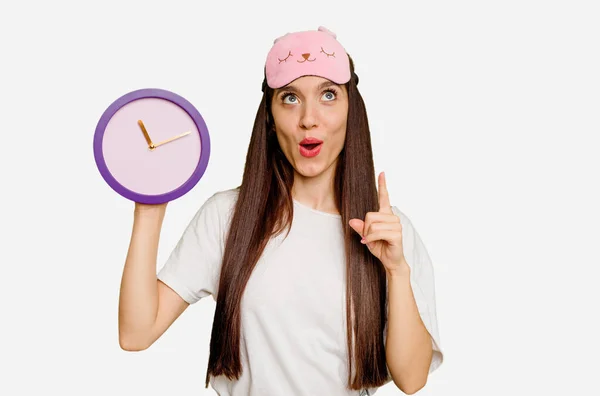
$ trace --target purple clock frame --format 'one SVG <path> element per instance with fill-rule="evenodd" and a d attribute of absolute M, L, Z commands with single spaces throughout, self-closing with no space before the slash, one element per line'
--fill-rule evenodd
<path fill-rule="evenodd" d="M 96 127 L 93 143 L 93 147 L 96 164 L 100 173 L 109 186 L 122 196 L 132 201 L 147 204 L 160 204 L 174 200 L 189 192 L 201 179 L 208 165 L 210 154 L 210 137 L 205 121 L 199 112 L 189 101 L 177 94 L 163 89 L 153 88 L 146 88 L 130 92 L 115 100 L 103 113 Z M 177 188 L 167 193 L 155 195 L 147 195 L 134 192 L 120 184 L 113 176 L 108 169 L 103 154 L 102 148 L 104 133 L 109 121 L 120 108 L 133 101 L 145 98 L 157 98 L 167 100 L 179 106 L 190 116 L 199 130 L 201 147 L 200 159 L 196 168 L 188 180 Z"/>

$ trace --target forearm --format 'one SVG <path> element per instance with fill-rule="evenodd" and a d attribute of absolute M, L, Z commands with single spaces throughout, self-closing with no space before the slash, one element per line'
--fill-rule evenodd
<path fill-rule="evenodd" d="M 432 342 L 430 336 L 421 319 L 410 282 L 410 269 L 406 263 L 402 270 L 392 273 L 388 273 L 388 324 L 386 344 L 386 358 L 389 370 L 395 384 L 404 392 L 410 394 L 414 393 L 423 387 L 426 383 L 432 356 Z"/>
<path fill-rule="evenodd" d="M 119 304 L 119 338 L 121 346 L 125 349 L 138 349 L 144 346 L 145 340 L 155 322 L 158 308 L 158 295 L 156 269 L 156 262 L 158 250 L 159 238 L 165 211 L 163 206 L 138 210 L 136 206 L 130 243 L 122 276 Z"/>

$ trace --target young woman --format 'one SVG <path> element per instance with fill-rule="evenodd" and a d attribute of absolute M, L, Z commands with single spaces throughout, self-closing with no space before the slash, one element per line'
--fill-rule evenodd
<path fill-rule="evenodd" d="M 383 172 L 376 184 L 367 114 L 358 87 L 353 62 L 333 33 L 322 27 L 315 31 L 289 33 L 276 40 L 266 59 L 262 98 L 254 125 L 240 187 L 215 193 L 200 207 L 158 275 L 155 270 L 159 237 L 166 206 L 136 204 L 132 235 L 122 280 L 119 311 L 120 346 L 126 350 L 142 350 L 153 344 L 189 305 L 211 294 L 216 302 L 205 387 L 210 383 L 219 395 L 287 395 L 366 395 L 392 380 L 405 393 L 411 394 L 425 386 L 428 376 L 442 361 L 436 314 L 433 269 L 426 248 L 408 217 L 390 203 Z"/>

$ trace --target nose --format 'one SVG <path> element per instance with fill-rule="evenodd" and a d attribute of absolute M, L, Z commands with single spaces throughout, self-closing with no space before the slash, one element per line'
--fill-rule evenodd
<path fill-rule="evenodd" d="M 301 55 L 303 56 L 302 57 L 306 60 L 309 58 L 310 54 L 311 53 L 305 53 Z"/>
<path fill-rule="evenodd" d="M 317 126 L 317 122 L 318 116 L 317 112 L 318 110 L 316 105 L 312 103 L 306 103 L 303 107 L 303 111 L 300 120 L 300 126 L 304 129 L 309 130 Z"/>

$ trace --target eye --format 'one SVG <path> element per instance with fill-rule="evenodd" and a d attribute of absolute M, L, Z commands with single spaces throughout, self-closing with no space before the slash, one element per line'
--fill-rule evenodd
<path fill-rule="evenodd" d="M 333 89 L 328 89 L 324 91 L 324 96 L 327 96 L 329 99 L 326 101 L 331 101 L 335 100 L 337 96 L 337 92 Z"/>
<path fill-rule="evenodd" d="M 293 104 L 297 103 L 297 98 L 294 93 L 290 92 L 285 92 L 281 94 L 280 99 L 284 104 Z M 336 90 L 332 88 L 330 88 L 323 91 L 322 97 L 324 97 L 326 102 L 327 101 L 332 101 L 336 100 L 338 94 Z M 294 99 L 293 100 L 286 102 L 287 97 L 288 98 Z"/>
<path fill-rule="evenodd" d="M 288 93 L 284 93 L 281 95 L 281 99 L 283 103 L 286 103 L 285 100 L 286 98 L 290 97 L 295 99 L 295 101 L 291 102 L 292 103 L 288 102 L 287 103 L 287 104 L 291 104 L 296 103 L 297 99 L 296 99 L 294 94 L 290 92 L 286 92 Z"/>
<path fill-rule="evenodd" d="M 321 52 L 326 54 L 328 58 L 330 56 L 331 56 L 335 57 L 335 52 L 331 53 L 333 54 L 328 54 L 328 53 L 324 51 L 323 47 L 321 47 Z"/>
<path fill-rule="evenodd" d="M 289 51 L 289 53 L 285 59 L 282 59 L 284 60 L 278 58 L 279 62 L 279 63 L 287 61 L 288 58 L 292 56 L 291 51 Z"/>

